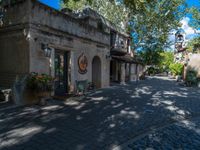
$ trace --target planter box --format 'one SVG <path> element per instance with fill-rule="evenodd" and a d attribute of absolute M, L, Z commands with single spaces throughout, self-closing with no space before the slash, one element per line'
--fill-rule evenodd
<path fill-rule="evenodd" d="M 46 92 L 38 92 L 29 90 L 25 90 L 23 96 L 23 101 L 22 103 L 26 105 L 40 104 L 42 100 L 43 101 L 45 99 L 50 97 L 51 96 L 51 92 L 50 91 Z"/>

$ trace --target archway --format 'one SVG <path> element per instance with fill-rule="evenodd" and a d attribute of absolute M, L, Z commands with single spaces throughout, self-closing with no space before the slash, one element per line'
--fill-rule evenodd
<path fill-rule="evenodd" d="M 97 56 L 95 56 L 92 61 L 92 81 L 94 84 L 96 88 L 101 88 L 101 61 L 99 57 Z"/>

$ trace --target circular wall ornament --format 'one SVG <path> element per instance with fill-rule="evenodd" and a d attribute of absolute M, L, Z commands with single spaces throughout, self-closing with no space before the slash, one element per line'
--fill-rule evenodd
<path fill-rule="evenodd" d="M 78 58 L 78 64 L 79 70 L 78 70 L 80 74 L 84 74 L 88 72 L 87 71 L 88 62 L 87 58 L 84 54 L 83 52 Z"/>

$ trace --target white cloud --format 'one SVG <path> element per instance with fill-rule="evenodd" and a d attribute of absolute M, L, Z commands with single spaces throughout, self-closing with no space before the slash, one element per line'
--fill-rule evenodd
<path fill-rule="evenodd" d="M 182 26 L 180 27 L 185 31 L 186 35 L 186 39 L 190 40 L 191 39 L 198 33 L 200 33 L 200 30 L 197 30 L 189 26 L 189 24 L 190 18 L 188 17 L 184 17 L 181 21 Z"/>
<path fill-rule="evenodd" d="M 188 25 L 190 24 L 188 24 L 190 20 L 190 18 L 186 17 L 184 17 L 183 20 L 181 20 L 182 27 L 181 27 L 186 33 L 187 34 L 194 34 L 195 33 L 193 28 Z"/>

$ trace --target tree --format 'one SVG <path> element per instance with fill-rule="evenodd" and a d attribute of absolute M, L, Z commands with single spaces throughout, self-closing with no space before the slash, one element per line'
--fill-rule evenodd
<path fill-rule="evenodd" d="M 138 54 L 143 60 L 143 61 L 146 65 L 150 65 L 157 66 L 160 64 L 162 58 L 160 54 L 162 51 L 163 53 L 163 50 L 157 49 L 153 50 L 149 49 L 150 50 L 143 51 L 139 51 Z"/>
<path fill-rule="evenodd" d="M 196 37 L 189 41 L 187 47 L 187 51 L 192 52 L 196 52 L 200 51 L 200 36 L 199 36 L 197 37 Z"/>
<path fill-rule="evenodd" d="M 133 34 L 134 32 L 135 46 L 135 50 L 139 47 L 144 49 L 155 49 L 155 45 L 161 49 L 167 46 L 169 46 L 169 43 L 167 43 L 168 36 L 172 29 L 177 29 L 180 25 L 180 21 L 183 16 L 184 16 L 185 12 L 185 2 L 182 0 L 174 0 L 170 1 L 164 0 L 162 1 L 157 3 L 153 5 L 152 3 L 144 5 L 148 9 L 144 9 L 142 13 L 139 13 L 133 16 L 131 20 L 131 25 L 130 29 Z"/>
<path fill-rule="evenodd" d="M 123 25 L 123 28 L 130 33 L 133 39 L 133 50 L 139 50 L 145 51 L 149 54 L 152 54 L 152 59 L 159 49 L 164 49 L 169 46 L 170 43 L 167 42 L 169 33 L 174 29 L 177 29 L 180 25 L 180 21 L 185 14 L 186 7 L 185 0 L 159 0 L 161 1 L 153 0 L 64 0 L 64 6 L 69 7 L 76 10 L 77 9 L 82 8 L 86 5 L 90 5 L 96 11 L 119 27 Z M 152 62 L 152 60 L 148 60 L 147 63 Z"/>
<path fill-rule="evenodd" d="M 197 29 L 200 28 L 200 8 L 196 6 L 195 8 L 194 6 L 189 9 L 189 13 L 193 14 L 192 15 L 192 19 L 193 18 L 190 23 L 190 25 Z M 200 0 L 199 1 L 200 3 Z"/>
<path fill-rule="evenodd" d="M 174 64 L 170 64 L 169 69 L 170 67 L 170 71 L 174 74 L 173 75 L 177 76 L 175 75 L 181 75 L 183 71 L 184 66 L 182 65 L 184 64 L 178 63 L 172 63 Z"/>
<path fill-rule="evenodd" d="M 118 4 L 114 1 L 102 0 L 96 0 L 92 1 L 86 0 L 66 0 L 62 3 L 61 7 L 64 8 L 66 7 L 75 11 L 79 11 L 83 9 L 84 7 L 89 6 L 103 16 L 110 21 L 117 27 L 120 29 L 122 28 L 125 29 L 126 27 L 127 17 L 129 13 L 129 10 L 122 4 Z"/>
<path fill-rule="evenodd" d="M 159 65 L 161 69 L 162 67 L 165 71 L 169 70 L 169 66 L 174 62 L 174 53 L 169 51 L 163 51 L 165 52 L 161 52 L 160 55 L 162 59 L 161 60 L 160 64 Z"/>

